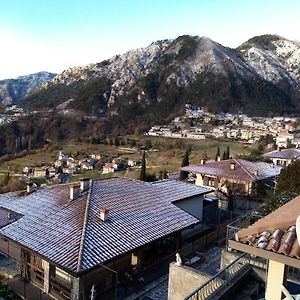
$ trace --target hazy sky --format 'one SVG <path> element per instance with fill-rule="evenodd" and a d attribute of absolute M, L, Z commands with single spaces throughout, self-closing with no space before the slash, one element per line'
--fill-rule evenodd
<path fill-rule="evenodd" d="M 69 67 L 99 62 L 112 56 L 137 47 L 145 47 L 155 40 L 173 38 L 185 34 L 206 36 L 226 46 L 235 47 L 254 36 L 267 33 L 278 34 L 290 39 L 300 40 L 300 28 L 299 24 L 300 0 L 180 0 L 0 0 L 0 79 L 11 78 L 40 71 L 60 72 Z"/>

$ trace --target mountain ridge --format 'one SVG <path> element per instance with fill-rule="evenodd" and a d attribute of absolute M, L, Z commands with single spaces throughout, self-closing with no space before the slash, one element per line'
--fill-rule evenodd
<path fill-rule="evenodd" d="M 50 80 L 56 76 L 56 74 L 44 71 L 41 72 L 25 75 L 20 76 L 14 79 L 12 78 L 8 79 L 0 80 L 0 104 L 4 104 L 4 105 L 16 103 L 23 98 L 29 95 L 32 90 L 40 86 L 46 82 L 46 81 Z"/>
<path fill-rule="evenodd" d="M 300 47 L 297 43 L 278 36 L 268 35 L 253 37 L 235 49 L 224 46 L 206 37 L 184 35 L 172 40 L 157 41 L 144 48 L 135 49 L 101 62 L 81 67 L 69 68 L 56 76 L 41 87 L 38 92 L 28 97 L 25 102 L 36 107 L 49 107 L 53 108 L 66 101 L 73 99 L 69 104 L 69 108 L 82 110 L 88 114 L 112 116 L 119 116 L 124 122 L 129 117 L 124 115 L 124 109 L 127 114 L 138 113 L 143 115 L 150 114 L 150 122 L 158 111 L 163 111 L 163 118 L 174 114 L 184 103 L 189 102 L 201 106 L 206 106 L 212 110 L 242 111 L 251 115 L 259 112 L 280 114 L 285 113 L 299 112 L 300 54 Z M 48 104 L 42 101 L 47 98 Z M 87 101 L 85 106 L 82 102 Z"/>

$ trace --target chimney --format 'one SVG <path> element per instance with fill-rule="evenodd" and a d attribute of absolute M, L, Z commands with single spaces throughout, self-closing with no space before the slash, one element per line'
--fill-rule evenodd
<path fill-rule="evenodd" d="M 218 156 L 217 159 L 217 161 L 221 161 L 221 156 Z"/>
<path fill-rule="evenodd" d="M 235 170 L 235 163 L 233 162 L 231 162 L 231 167 L 230 165 L 231 170 Z"/>
<path fill-rule="evenodd" d="M 109 212 L 109 210 L 105 208 L 100 208 L 100 219 L 105 222 L 108 218 Z"/>
<path fill-rule="evenodd" d="M 81 192 L 87 191 L 89 189 L 90 183 L 90 178 L 81 178 L 80 181 L 80 188 Z"/>
<path fill-rule="evenodd" d="M 255 174 L 254 172 L 255 176 L 258 176 L 259 172 L 259 170 L 255 170 Z"/>
<path fill-rule="evenodd" d="M 27 189 L 26 189 L 28 194 L 32 193 L 34 188 L 33 183 L 34 182 L 30 182 L 28 183 L 27 184 Z"/>
<path fill-rule="evenodd" d="M 70 200 L 74 200 L 78 198 L 80 194 L 80 184 L 73 184 L 75 185 L 71 185 L 70 190 Z"/>
<path fill-rule="evenodd" d="M 201 163 L 200 161 L 201 165 L 204 165 L 206 160 L 205 159 L 201 159 Z"/>

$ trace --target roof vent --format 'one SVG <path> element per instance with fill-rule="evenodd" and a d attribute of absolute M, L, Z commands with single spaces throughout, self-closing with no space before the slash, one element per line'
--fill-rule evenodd
<path fill-rule="evenodd" d="M 80 190 L 83 192 L 89 189 L 90 183 L 90 178 L 81 178 L 80 181 Z"/>
<path fill-rule="evenodd" d="M 80 184 L 73 184 L 75 185 L 71 185 L 70 190 L 70 200 L 74 200 L 78 198 L 80 194 Z"/>
<path fill-rule="evenodd" d="M 235 170 L 235 163 L 233 162 L 231 162 L 230 168 L 231 170 Z"/>
<path fill-rule="evenodd" d="M 105 208 L 100 208 L 100 218 L 102 221 L 106 221 L 108 218 L 109 214 L 109 210 Z"/>

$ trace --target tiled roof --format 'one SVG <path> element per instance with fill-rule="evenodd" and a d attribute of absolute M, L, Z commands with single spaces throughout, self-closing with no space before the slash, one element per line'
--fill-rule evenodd
<path fill-rule="evenodd" d="M 16 221 L 22 217 L 22 215 L 18 214 L 15 213 L 2 207 L 0 207 L 0 228 L 1 228 L 15 221 Z"/>
<path fill-rule="evenodd" d="M 2 228 L 0 234 L 36 252 L 64 268 L 74 272 L 86 271 L 113 258 L 126 253 L 157 239 L 197 223 L 200 221 L 171 203 L 180 199 L 203 194 L 207 189 L 200 188 L 195 186 L 179 182 L 169 181 L 154 184 L 117 178 L 92 182 L 89 191 L 81 194 L 80 198 L 69 202 L 69 185 L 62 185 L 39 189 L 31 194 L 21 196 L 17 193 L 12 193 L 0 196 L 0 206 L 24 215 L 21 219 Z M 100 207 L 109 209 L 109 219 L 103 223 L 99 216 Z"/>
<path fill-rule="evenodd" d="M 200 186 L 196 188 L 198 189 L 194 189 L 195 185 L 178 181 L 172 180 L 167 180 L 169 179 L 165 180 L 164 180 L 153 182 L 151 184 L 158 188 L 157 189 L 160 194 L 171 202 L 173 202 L 189 197 L 195 196 L 199 194 L 199 193 L 204 194 L 208 193 L 213 191 L 213 189 L 206 187 L 202 187 Z"/>
<path fill-rule="evenodd" d="M 240 230 L 235 237 L 236 241 L 247 244 L 251 246 L 263 249 L 295 258 L 300 259 L 300 249 L 296 233 L 296 220 L 300 212 L 300 195 L 275 211 L 246 228 Z"/>
<path fill-rule="evenodd" d="M 252 182 L 276 176 L 280 173 L 281 167 L 270 164 L 263 162 L 252 162 L 244 160 L 238 159 L 228 159 L 230 160 L 217 161 L 206 163 L 202 165 L 194 165 L 183 167 L 182 166 L 181 170 L 189 172 L 204 174 L 213 176 L 230 178 L 240 180 L 248 181 Z M 231 164 L 235 164 L 234 170 L 231 168 Z"/>
<path fill-rule="evenodd" d="M 289 149 L 277 150 L 266 153 L 262 156 L 272 158 L 291 159 L 300 159 L 300 150 L 298 149 L 294 149 L 293 148 Z"/>

